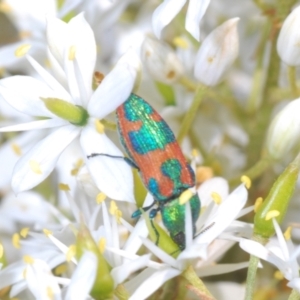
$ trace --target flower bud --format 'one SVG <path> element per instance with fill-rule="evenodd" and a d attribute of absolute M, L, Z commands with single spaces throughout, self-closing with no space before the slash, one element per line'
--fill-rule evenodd
<path fill-rule="evenodd" d="M 266 146 L 269 153 L 273 159 L 277 159 L 281 158 L 299 141 L 300 131 L 300 120 L 299 116 L 300 104 L 300 98 L 291 102 L 282 109 L 275 117 L 271 123 L 268 131 L 267 140 Z"/>
<path fill-rule="evenodd" d="M 296 7 L 288 16 L 285 20 L 280 31 L 279 36 L 277 42 L 277 50 L 280 57 L 285 63 L 291 66 L 296 66 L 300 64 L 300 50 L 299 46 L 300 42 L 300 30 L 299 32 L 300 24 L 300 6 Z"/>
<path fill-rule="evenodd" d="M 195 77 L 202 83 L 208 86 L 213 86 L 219 83 L 222 79 L 224 75 L 236 58 L 238 54 L 239 42 L 238 43 L 237 24 L 240 18 L 234 18 L 227 21 L 210 33 L 203 42 L 196 56 L 196 63 L 194 71 Z"/>
<path fill-rule="evenodd" d="M 289 164 L 273 185 L 268 195 L 263 203 L 259 207 L 256 213 L 254 220 L 254 234 L 258 236 L 266 238 L 270 238 L 275 232 L 274 225 L 273 227 L 272 217 L 276 217 L 277 222 L 280 224 L 285 216 L 289 203 L 294 191 L 297 182 L 300 165 L 300 155 L 298 155 L 293 162 Z"/>
<path fill-rule="evenodd" d="M 148 71 L 155 80 L 168 84 L 175 82 L 182 76 L 183 71 L 183 67 L 175 52 L 174 52 L 170 46 L 160 41 L 150 37 L 146 37 L 142 45 L 141 54 L 143 63 L 144 63 Z"/>

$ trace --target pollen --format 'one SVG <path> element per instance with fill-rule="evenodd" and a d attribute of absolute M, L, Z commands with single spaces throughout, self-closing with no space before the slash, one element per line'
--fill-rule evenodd
<path fill-rule="evenodd" d="M 32 33 L 29 31 L 20 31 L 19 34 L 20 39 L 24 39 L 28 38 L 32 36 Z"/>
<path fill-rule="evenodd" d="M 241 177 L 241 182 L 244 183 L 246 188 L 249 189 L 251 186 L 251 180 L 248 176 L 244 175 Z"/>
<path fill-rule="evenodd" d="M 103 129 L 105 129 L 104 125 L 99 121 L 101 120 L 96 120 L 95 123 L 95 127 L 97 132 L 101 134 L 103 134 L 105 130 Z"/>
<path fill-rule="evenodd" d="M 13 246 L 17 249 L 20 249 L 21 248 L 20 241 L 20 235 L 18 233 L 14 233 L 16 234 L 13 234 L 12 238 L 12 242 Z"/>
<path fill-rule="evenodd" d="M 19 145 L 15 143 L 13 143 L 12 142 L 11 147 L 13 151 L 17 156 L 21 156 L 22 155 L 22 151 Z"/>
<path fill-rule="evenodd" d="M 68 249 L 66 254 L 66 258 L 67 262 L 69 262 L 75 257 L 76 251 L 76 245 L 72 244 L 74 245 L 70 245 Z"/>
<path fill-rule="evenodd" d="M 78 173 L 81 167 L 83 166 L 84 162 L 82 158 L 79 158 L 76 162 L 74 168 L 71 170 L 71 174 L 72 176 L 76 176 Z"/>
<path fill-rule="evenodd" d="M 98 243 L 98 247 L 101 254 L 103 254 L 105 250 L 106 246 L 106 242 L 107 243 L 105 238 L 101 238 Z"/>
<path fill-rule="evenodd" d="M 0 259 L 3 257 L 4 253 L 4 248 L 2 244 L 0 242 Z"/>
<path fill-rule="evenodd" d="M 71 62 L 72 61 L 75 59 L 76 53 L 76 47 L 77 46 L 73 45 L 69 48 L 69 53 L 68 58 Z"/>
<path fill-rule="evenodd" d="M 177 73 L 173 70 L 170 70 L 167 74 L 167 76 L 166 74 L 167 79 L 171 79 L 175 78 L 176 74 Z"/>
<path fill-rule="evenodd" d="M 214 173 L 212 168 L 210 167 L 205 166 L 201 166 L 201 167 L 196 168 L 196 182 L 199 184 L 213 177 Z"/>
<path fill-rule="evenodd" d="M 284 233 L 284 236 L 286 240 L 290 240 L 291 238 L 291 232 L 292 228 L 293 227 L 289 226 Z"/>
<path fill-rule="evenodd" d="M 280 212 L 277 210 L 273 210 L 269 211 L 266 215 L 265 220 L 267 221 L 271 219 L 280 215 Z"/>
<path fill-rule="evenodd" d="M 54 269 L 54 274 L 58 276 L 59 275 L 60 275 L 64 274 L 67 270 L 67 266 L 66 264 L 62 264 L 58 266 Z"/>
<path fill-rule="evenodd" d="M 208 64 L 209 63 L 213 63 L 214 61 L 214 57 L 207 57 Z"/>
<path fill-rule="evenodd" d="M 58 186 L 61 191 L 70 191 L 70 188 L 68 184 L 61 183 L 60 182 Z"/>
<path fill-rule="evenodd" d="M 28 264 L 33 264 L 34 263 L 34 259 L 29 255 L 24 255 L 23 257 L 23 261 Z"/>
<path fill-rule="evenodd" d="M 180 205 L 184 205 L 186 203 L 191 199 L 194 194 L 193 193 L 189 188 L 188 190 L 184 191 L 179 197 L 179 203 Z"/>
<path fill-rule="evenodd" d="M 179 37 L 175 37 L 173 40 L 173 44 L 178 47 L 183 49 L 187 49 L 188 48 L 188 44 L 186 40 L 181 37 L 177 36 Z"/>
<path fill-rule="evenodd" d="M 263 198 L 262 197 L 258 197 L 255 202 L 254 207 L 254 212 L 256 213 L 263 202 Z"/>
<path fill-rule="evenodd" d="M 222 199 L 220 195 L 221 194 L 216 193 L 218 192 L 213 192 L 212 191 L 211 196 L 215 203 L 219 205 L 220 204 L 222 203 Z"/>
<path fill-rule="evenodd" d="M 42 175 L 41 167 L 40 169 L 40 165 L 37 161 L 33 160 L 31 160 L 30 159 L 29 164 L 31 171 L 33 171 L 35 173 L 40 175 L 41 173 Z"/>
<path fill-rule="evenodd" d="M 43 229 L 43 233 L 48 237 L 50 237 L 48 236 L 53 234 L 51 230 L 45 229 Z"/>
<path fill-rule="evenodd" d="M 20 46 L 15 50 L 15 56 L 17 57 L 21 57 L 25 56 L 31 47 L 31 45 L 29 44 L 24 44 Z"/>
<path fill-rule="evenodd" d="M 274 272 L 274 278 L 278 280 L 283 280 L 284 278 L 284 276 L 282 272 L 278 270 Z"/>
<path fill-rule="evenodd" d="M 26 238 L 28 234 L 30 229 L 27 227 L 23 228 L 22 228 L 20 232 L 21 237 Z"/>
<path fill-rule="evenodd" d="M 103 202 L 106 198 L 107 196 L 103 193 L 101 192 L 97 194 L 96 199 L 97 204 L 99 204 Z"/>
<path fill-rule="evenodd" d="M 110 207 L 109 210 L 110 214 L 116 217 L 118 223 L 120 223 L 120 218 L 122 217 L 122 213 L 118 208 L 115 202 L 116 201 L 111 201 Z"/>

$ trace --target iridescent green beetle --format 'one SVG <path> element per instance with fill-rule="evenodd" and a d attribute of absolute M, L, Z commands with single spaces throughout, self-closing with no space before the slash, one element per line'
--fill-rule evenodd
<path fill-rule="evenodd" d="M 149 216 L 153 219 L 159 210 L 161 211 L 163 223 L 170 233 L 171 238 L 179 245 L 180 249 L 185 249 L 185 205 L 179 204 L 179 197 L 187 190 L 195 186 L 195 175 L 190 165 L 185 158 L 175 137 L 171 129 L 158 113 L 144 100 L 135 94 L 131 94 L 130 96 L 116 111 L 118 129 L 120 140 L 128 156 L 127 158 L 121 157 L 133 167 L 138 169 L 142 180 L 147 189 L 154 196 L 154 201 L 150 206 L 142 208 L 145 212 L 157 204 L 158 207 L 151 209 Z M 201 206 L 199 198 L 196 192 L 190 199 L 193 227 L 193 235 L 195 235 L 195 224 L 198 218 Z M 131 217 L 135 218 L 141 216 L 141 210 L 136 210 Z M 99 154 L 103 155 L 110 156 L 109 154 Z M 92 154 L 93 157 L 98 154 Z"/>

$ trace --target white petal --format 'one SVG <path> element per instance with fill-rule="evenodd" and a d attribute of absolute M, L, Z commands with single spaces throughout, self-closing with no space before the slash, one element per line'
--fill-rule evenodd
<path fill-rule="evenodd" d="M 95 280 L 98 264 L 97 258 L 95 254 L 91 252 L 86 252 L 81 258 L 77 267 L 73 275 L 72 274 L 71 282 L 66 293 L 65 300 L 85 300 L 93 286 Z"/>
<path fill-rule="evenodd" d="M 53 90 L 58 92 L 61 96 L 61 99 L 70 102 L 72 102 L 71 96 L 69 94 L 61 84 L 49 73 L 34 59 L 30 56 L 28 55 L 26 56 L 28 60 L 47 85 Z"/>
<path fill-rule="evenodd" d="M 172 268 L 168 268 L 163 270 L 157 271 L 140 284 L 139 286 L 133 294 L 129 299 L 130 300 L 136 300 L 145 299 L 153 293 L 161 286 L 167 281 L 177 276 L 181 273 L 180 271 Z"/>
<path fill-rule="evenodd" d="M 64 126 L 58 129 L 44 139 L 39 142 L 17 162 L 13 172 L 12 185 L 14 192 L 17 193 L 27 190 L 37 185 L 49 175 L 55 166 L 57 160 L 62 151 L 66 148 L 79 133 L 78 129 L 72 125 Z M 34 172 L 30 167 L 31 162 L 39 166 L 41 173 Z"/>
<path fill-rule="evenodd" d="M 90 26 L 86 21 L 83 12 L 77 16 L 71 19 L 68 25 L 68 36 L 66 37 L 68 40 L 67 48 L 65 50 L 64 65 L 66 72 L 68 80 L 71 79 L 69 83 L 70 92 L 71 91 L 73 82 L 72 76 L 76 77 L 76 81 L 78 85 L 81 99 L 81 105 L 86 106 L 87 102 L 90 97 L 92 93 L 92 86 L 93 74 L 95 66 L 96 60 L 96 44 L 93 31 Z M 74 60 L 69 60 L 69 52 L 71 47 L 74 47 L 75 51 L 75 56 Z M 78 70 L 76 67 L 74 73 L 74 64 L 78 64 Z"/>
<path fill-rule="evenodd" d="M 54 57 L 55 57 L 59 64 L 63 67 L 64 57 L 64 50 L 66 42 L 67 30 L 67 24 L 59 19 L 48 15 L 47 20 L 47 27 L 46 29 L 48 46 L 50 51 Z"/>
<path fill-rule="evenodd" d="M 125 53 L 117 63 L 113 70 L 106 76 L 92 96 L 88 105 L 88 111 L 90 115 L 100 119 L 104 118 L 106 116 L 113 111 L 120 105 L 127 100 L 130 94 L 133 89 L 135 83 L 136 77 L 140 69 L 140 62 L 136 54 L 130 49 Z"/>
<path fill-rule="evenodd" d="M 202 277 L 207 276 L 217 275 L 231 272 L 245 268 L 246 268 L 249 266 L 249 262 L 240 262 L 242 263 L 226 264 L 219 264 L 206 266 L 201 268 L 197 270 L 197 275 L 202 278 Z"/>
<path fill-rule="evenodd" d="M 278 223 L 275 218 L 272 218 L 273 225 L 276 232 L 276 233 L 282 254 L 285 261 L 287 261 L 289 258 L 290 257 L 289 252 L 286 241 Z"/>
<path fill-rule="evenodd" d="M 158 39 L 159 37 L 160 39 L 162 29 L 170 23 L 174 17 L 175 17 L 185 4 L 186 0 L 164 0 L 163 3 L 158 6 L 154 12 L 152 18 L 152 24 L 154 33 Z"/>
<path fill-rule="evenodd" d="M 206 222 L 205 226 L 211 226 L 211 228 L 200 234 L 198 238 L 196 238 L 198 244 L 199 243 L 208 244 L 227 228 L 236 217 L 240 211 L 244 206 L 246 204 L 248 193 L 244 185 L 242 184 L 234 190 L 219 206 L 217 212 L 211 217 Z"/>
<path fill-rule="evenodd" d="M 86 157 L 86 164 L 95 182 L 99 189 L 111 198 L 117 200 L 122 200 L 130 202 L 134 202 L 133 191 L 133 182 L 131 169 L 126 162 L 122 159 L 113 158 L 104 156 L 98 156 L 87 159 Z M 99 134 L 92 126 L 88 126 L 83 129 L 80 140 L 82 148 L 86 156 L 90 155 L 93 153 L 100 153 L 123 157 L 122 153 L 110 140 L 105 134 Z"/>
<path fill-rule="evenodd" d="M 130 275 L 138 270 L 143 268 L 147 266 L 147 265 L 150 260 L 150 254 L 147 254 L 127 263 L 121 265 L 121 266 L 114 268 L 111 272 L 111 274 L 114 280 L 115 285 L 117 285 L 121 283 L 127 279 Z"/>
<path fill-rule="evenodd" d="M 36 299 L 45 300 L 49 300 L 49 289 L 51 292 L 53 300 L 60 300 L 61 298 L 60 290 L 59 286 L 51 272 L 50 267 L 43 261 L 39 259 L 35 259 L 33 263 L 27 266 L 26 270 L 26 274 L 25 278 L 27 282 L 29 290 L 32 292 Z"/>
<path fill-rule="evenodd" d="M 17 110 L 23 113 L 33 116 L 56 117 L 46 107 L 41 99 L 42 98 L 60 98 L 60 94 L 53 91 L 44 83 L 34 78 L 27 76 L 15 76 L 7 78 L 0 80 L 0 98 L 2 97 L 6 102 Z"/>
<path fill-rule="evenodd" d="M 62 119 L 57 118 L 53 118 L 53 119 L 40 120 L 31 122 L 8 126 L 0 128 L 0 132 L 4 132 L 21 131 L 26 131 L 34 129 L 44 129 L 57 127 L 69 124 L 68 122 Z"/>
<path fill-rule="evenodd" d="M 187 13 L 186 18 L 185 27 L 188 32 L 197 40 L 199 41 L 200 35 L 200 22 L 202 18 L 205 13 L 208 6 L 210 2 L 210 0 L 189 0 L 189 4 Z"/>
<path fill-rule="evenodd" d="M 297 290 L 299 294 L 300 292 L 300 278 L 295 278 L 293 279 L 286 285 L 292 288 Z"/>
<path fill-rule="evenodd" d="M 228 196 L 229 190 L 229 186 L 227 180 L 221 177 L 214 177 L 212 178 L 207 180 L 203 182 L 197 191 L 199 197 L 201 201 L 201 205 L 204 206 L 208 205 L 212 200 L 212 196 L 211 196 L 213 192 L 218 193 L 223 201 Z"/>

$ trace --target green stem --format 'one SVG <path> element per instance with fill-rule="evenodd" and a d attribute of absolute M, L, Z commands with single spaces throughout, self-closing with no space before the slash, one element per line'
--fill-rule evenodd
<path fill-rule="evenodd" d="M 253 300 L 253 298 L 255 287 L 255 282 L 257 275 L 257 271 L 259 260 L 259 258 L 255 256 L 251 255 L 250 258 L 248 270 L 247 275 L 246 283 L 246 287 L 245 300 Z M 267 239 L 257 236 L 253 236 L 253 238 L 252 239 L 263 244 L 263 245 L 267 243 Z"/>
<path fill-rule="evenodd" d="M 199 85 L 196 91 L 196 93 L 194 97 L 193 102 L 188 111 L 185 115 L 180 129 L 178 134 L 178 138 L 177 139 L 179 144 L 181 144 L 184 138 L 187 134 L 195 118 L 197 112 L 206 90 L 208 88 L 207 86 Z"/>
<path fill-rule="evenodd" d="M 296 67 L 292 66 L 289 66 L 288 71 L 288 75 L 290 87 L 292 96 L 296 98 L 298 97 L 298 92 L 296 82 Z"/>
<path fill-rule="evenodd" d="M 182 275 L 186 280 L 190 282 L 193 287 L 201 294 L 206 296 L 206 299 L 215 299 L 208 290 L 202 281 L 198 276 L 191 265 L 182 273 Z"/>
<path fill-rule="evenodd" d="M 186 87 L 187 90 L 192 91 L 196 91 L 197 89 L 197 84 L 196 84 L 193 82 L 188 78 L 183 76 L 179 79 L 179 83 L 185 87 Z"/>
<path fill-rule="evenodd" d="M 300 300 L 300 295 L 298 291 L 294 290 L 293 289 L 288 299 L 289 300 Z"/>

